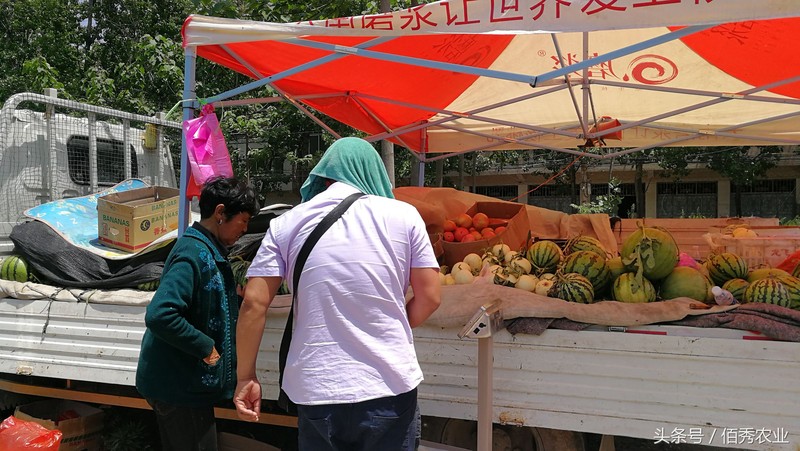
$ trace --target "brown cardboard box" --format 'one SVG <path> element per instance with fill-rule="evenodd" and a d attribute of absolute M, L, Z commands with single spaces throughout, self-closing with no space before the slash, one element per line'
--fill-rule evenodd
<path fill-rule="evenodd" d="M 67 400 L 49 399 L 47 400 L 39 401 L 17 407 L 14 416 L 22 420 L 35 422 L 51 430 L 57 429 L 63 433 L 59 451 L 100 451 L 102 446 L 101 434 L 104 427 L 104 411 L 86 404 Z"/>
<path fill-rule="evenodd" d="M 451 268 L 456 263 L 463 260 L 465 256 L 471 253 L 482 255 L 483 251 L 499 243 L 507 244 L 512 250 L 519 251 L 526 243 L 530 229 L 530 225 L 526 207 L 522 204 L 503 202 L 476 202 L 465 212 L 471 216 L 479 212 L 485 213 L 489 218 L 504 219 L 508 221 L 505 231 L 488 240 L 480 240 L 464 243 L 442 241 L 444 264 Z"/>
<path fill-rule="evenodd" d="M 135 252 L 144 248 L 156 239 L 173 230 L 177 229 L 178 221 L 179 190 L 174 188 L 155 186 L 109 194 L 98 198 L 98 237 L 100 242 L 105 245 L 129 252 Z"/>

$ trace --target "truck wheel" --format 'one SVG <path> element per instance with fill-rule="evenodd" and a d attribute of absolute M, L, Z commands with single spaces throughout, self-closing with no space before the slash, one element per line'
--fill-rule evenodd
<path fill-rule="evenodd" d="M 492 435 L 492 451 L 585 451 L 583 433 L 542 428 L 513 426 L 494 424 Z M 469 450 L 475 451 L 477 440 L 477 422 L 468 420 L 426 417 L 424 421 L 423 439 Z"/>

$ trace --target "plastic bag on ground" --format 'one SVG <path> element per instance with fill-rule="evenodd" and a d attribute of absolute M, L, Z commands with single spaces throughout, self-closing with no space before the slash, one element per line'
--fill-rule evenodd
<path fill-rule="evenodd" d="M 58 451 L 62 438 L 62 433 L 58 430 L 50 430 L 37 423 L 18 419 L 12 415 L 4 420 L 0 425 L 0 450 L 16 450 L 23 451 L 27 450 L 48 451 Z"/>

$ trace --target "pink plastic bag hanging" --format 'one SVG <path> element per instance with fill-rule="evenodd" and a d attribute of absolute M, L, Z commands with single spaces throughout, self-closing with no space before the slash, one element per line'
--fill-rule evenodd
<path fill-rule="evenodd" d="M 34 422 L 21 420 L 11 415 L 0 424 L 0 450 L 17 450 L 58 451 L 62 440 L 62 432 L 58 430 L 50 430 L 39 424 Z"/>
<path fill-rule="evenodd" d="M 210 178 L 214 176 L 221 176 L 232 177 L 233 173 L 230 156 L 216 115 L 212 105 L 207 104 L 202 107 L 201 116 L 183 122 L 183 129 L 187 147 L 188 160 L 191 168 L 193 178 L 197 185 L 201 186 Z"/>

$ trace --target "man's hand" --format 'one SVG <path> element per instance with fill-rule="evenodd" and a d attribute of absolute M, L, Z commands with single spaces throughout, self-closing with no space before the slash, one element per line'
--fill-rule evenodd
<path fill-rule="evenodd" d="M 259 382 L 256 378 L 238 380 L 234 395 L 233 402 L 236 407 L 238 416 L 243 420 L 257 422 L 259 418 L 261 403 L 261 386 Z"/>

